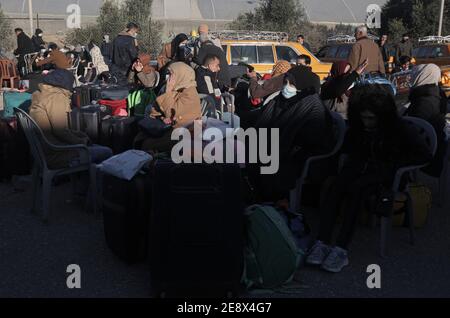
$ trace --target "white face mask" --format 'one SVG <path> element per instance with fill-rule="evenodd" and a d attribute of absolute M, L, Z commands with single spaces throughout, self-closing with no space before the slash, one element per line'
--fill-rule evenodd
<path fill-rule="evenodd" d="M 139 37 L 138 36 L 138 33 L 134 33 L 133 36 L 135 38 Z"/>
<path fill-rule="evenodd" d="M 283 87 L 282 94 L 286 99 L 289 99 L 297 95 L 297 89 L 288 84 L 287 84 Z"/>

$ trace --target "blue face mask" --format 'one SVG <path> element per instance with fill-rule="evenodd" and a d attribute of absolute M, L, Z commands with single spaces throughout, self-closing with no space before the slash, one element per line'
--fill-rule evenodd
<path fill-rule="evenodd" d="M 296 88 L 289 85 L 286 85 L 283 87 L 282 94 L 286 99 L 289 99 L 297 95 L 297 90 Z"/>

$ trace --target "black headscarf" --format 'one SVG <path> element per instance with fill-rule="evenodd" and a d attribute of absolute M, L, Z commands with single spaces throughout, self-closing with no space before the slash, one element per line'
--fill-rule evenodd
<path fill-rule="evenodd" d="M 172 40 L 171 45 L 171 55 L 172 59 L 174 59 L 178 57 L 179 53 L 179 47 L 181 43 L 189 39 L 187 35 L 182 33 L 183 34 L 179 34 Z"/>

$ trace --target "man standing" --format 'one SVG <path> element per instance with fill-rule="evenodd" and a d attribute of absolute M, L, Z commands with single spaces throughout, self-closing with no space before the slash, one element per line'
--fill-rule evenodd
<path fill-rule="evenodd" d="M 379 46 L 382 53 L 382 56 L 385 63 L 388 63 L 391 56 L 394 56 L 395 52 L 393 52 L 391 44 L 388 43 L 388 35 L 382 35 L 382 36 L 379 42 Z"/>
<path fill-rule="evenodd" d="M 381 51 L 376 43 L 368 37 L 368 31 L 366 26 L 360 26 L 356 28 L 355 33 L 356 42 L 353 46 L 348 61 L 351 67 L 351 71 L 355 71 L 359 65 L 363 64 L 367 59 L 368 65 L 366 69 L 366 73 L 378 73 L 385 74 L 385 68 L 383 59 Z"/>
<path fill-rule="evenodd" d="M 18 66 L 19 72 L 21 76 L 25 75 L 25 71 L 26 65 L 24 56 L 27 54 L 32 53 L 35 51 L 33 43 L 31 39 L 25 34 L 21 28 L 17 28 L 14 30 L 17 37 L 17 48 L 14 52 L 14 55 L 18 56 Z"/>
<path fill-rule="evenodd" d="M 298 35 L 297 38 L 297 42 L 303 46 L 303 47 L 309 51 L 311 51 L 311 47 L 310 47 L 309 43 L 306 42 L 304 36 L 302 35 Z"/>
<path fill-rule="evenodd" d="M 401 57 L 403 56 L 407 56 L 412 57 L 413 55 L 413 45 L 410 39 L 408 34 L 404 34 L 402 40 L 397 46 L 396 55 L 396 60 L 398 64 L 399 62 Z"/>
<path fill-rule="evenodd" d="M 112 63 L 116 70 L 115 73 L 120 73 L 114 75 L 119 75 L 126 76 L 127 73 L 130 67 L 133 63 L 138 57 L 138 44 L 136 38 L 138 34 L 140 28 L 136 23 L 130 22 L 127 26 L 125 30 L 120 33 L 115 39 L 113 43 L 113 50 Z"/>

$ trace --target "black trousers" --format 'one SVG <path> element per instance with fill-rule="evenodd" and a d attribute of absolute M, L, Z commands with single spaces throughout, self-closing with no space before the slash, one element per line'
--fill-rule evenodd
<path fill-rule="evenodd" d="M 336 241 L 336 246 L 347 249 L 353 237 L 357 225 L 358 217 L 365 201 L 370 194 L 375 194 L 383 182 L 381 173 L 374 173 L 360 174 L 360 167 L 349 167 L 343 169 L 326 194 L 320 208 L 320 227 L 318 239 L 328 245 L 332 245 L 332 237 L 336 224 L 339 213 L 342 209 L 343 217 L 343 223 Z"/>

